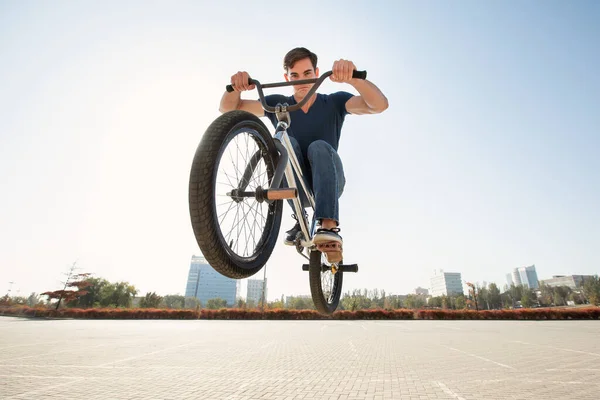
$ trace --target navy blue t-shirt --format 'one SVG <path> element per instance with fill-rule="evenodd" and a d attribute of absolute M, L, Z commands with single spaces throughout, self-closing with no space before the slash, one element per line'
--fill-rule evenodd
<path fill-rule="evenodd" d="M 345 117 L 348 113 L 345 107 L 346 102 L 355 95 L 342 91 L 330 94 L 322 94 L 318 93 L 315 102 L 312 104 L 307 113 L 300 109 L 296 111 L 290 112 L 291 124 L 287 131 L 289 135 L 293 137 L 298 141 L 304 157 L 306 158 L 308 146 L 313 142 L 320 139 L 326 141 L 337 151 L 342 127 Z M 291 106 L 297 103 L 293 96 L 275 95 L 265 96 L 266 103 L 270 106 L 275 106 L 279 103 L 282 104 L 286 103 Z M 276 128 L 277 120 L 275 113 L 265 112 L 265 114 Z"/>

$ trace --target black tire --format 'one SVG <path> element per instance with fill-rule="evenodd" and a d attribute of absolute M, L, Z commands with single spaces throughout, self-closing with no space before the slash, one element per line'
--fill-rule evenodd
<path fill-rule="evenodd" d="M 319 312 L 328 315 L 332 314 L 338 307 L 342 291 L 343 273 L 340 269 L 334 274 L 329 270 L 322 273 L 322 265 L 330 266 L 330 264 L 326 263 L 324 255 L 319 250 L 313 250 L 310 255 L 309 270 L 309 277 L 311 293 L 314 305 Z M 327 286 L 325 292 L 323 286 Z"/>
<path fill-rule="evenodd" d="M 258 161 L 265 170 L 258 178 L 264 180 L 262 188 L 266 190 L 272 180 L 279 156 L 268 129 L 259 118 L 245 111 L 236 110 L 221 115 L 208 127 L 196 151 L 191 168 L 189 186 L 189 205 L 191 221 L 195 237 L 200 249 L 207 261 L 216 271 L 229 278 L 240 279 L 254 275 L 263 267 L 271 255 L 279 233 L 282 214 L 282 201 L 258 203 L 255 198 L 245 198 L 241 201 L 236 201 L 222 193 L 221 182 L 217 183 L 217 177 L 233 185 L 240 181 L 238 174 L 239 168 L 234 164 L 235 176 L 224 171 L 229 167 L 229 163 L 220 164 L 226 157 L 225 152 L 227 148 L 232 165 L 234 162 L 229 145 L 237 145 L 236 157 L 239 157 L 240 148 L 247 144 L 246 149 L 253 147 L 261 154 Z M 245 219 L 239 218 L 237 224 L 238 236 L 235 240 L 222 231 L 220 217 L 224 220 L 229 214 L 231 207 L 238 207 L 237 212 L 245 206 L 254 210 L 254 204 L 261 209 L 261 221 L 264 220 L 264 227 L 254 221 L 252 225 Z M 249 243 L 241 255 L 238 246 L 241 225 L 244 231 L 252 231 L 253 249 L 246 254 Z M 219 214 L 219 199 L 232 203 L 224 214 Z M 235 234 L 234 225 L 228 235 Z M 245 142 L 239 143 L 241 135 L 245 138 Z M 256 226 L 263 231 L 255 234 Z M 246 190 L 251 191 L 252 182 Z M 262 210 L 266 210 L 266 216 L 262 215 Z M 253 211 L 249 211 L 250 219 Z"/>

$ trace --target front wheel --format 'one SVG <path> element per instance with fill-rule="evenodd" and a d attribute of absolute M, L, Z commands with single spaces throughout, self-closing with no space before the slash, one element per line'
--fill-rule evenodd
<path fill-rule="evenodd" d="M 309 277 L 311 293 L 314 305 L 319 312 L 329 315 L 335 311 L 339 303 L 342 291 L 343 273 L 340 268 L 335 271 L 332 268 L 332 264 L 328 263 L 324 254 L 316 249 L 310 252 L 309 273 Z"/>
<path fill-rule="evenodd" d="M 189 190 L 189 207 L 192 226 L 198 244 L 208 263 L 217 271 L 226 277 L 240 279 L 254 275 L 264 266 L 272 253 L 280 228 L 282 213 L 282 201 L 267 202 L 258 200 L 250 194 L 270 187 L 279 156 L 272 138 L 267 128 L 259 118 L 247 112 L 237 110 L 220 115 L 207 129 L 196 151 L 190 173 Z"/>

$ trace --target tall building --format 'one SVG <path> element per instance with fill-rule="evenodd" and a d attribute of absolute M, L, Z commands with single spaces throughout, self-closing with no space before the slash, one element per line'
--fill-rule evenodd
<path fill-rule="evenodd" d="M 435 297 L 444 295 L 457 294 L 464 294 L 462 282 L 461 275 L 460 273 L 455 273 L 443 272 L 441 269 L 439 275 L 436 271 L 434 276 L 431 279 L 431 296 Z"/>
<path fill-rule="evenodd" d="M 541 280 L 540 282 L 549 286 L 555 287 L 560 286 L 566 286 L 572 289 L 576 289 L 581 288 L 587 279 L 590 279 L 594 276 L 588 275 L 571 275 L 567 276 L 557 275 L 559 276 L 554 276 L 550 279 Z"/>
<path fill-rule="evenodd" d="M 267 294 L 266 277 L 265 281 L 257 279 L 249 279 L 247 282 L 247 292 L 246 301 L 248 302 L 253 301 L 255 305 L 259 305 L 263 297 L 263 282 L 265 291 L 264 298 L 267 299 Z"/>
<path fill-rule="evenodd" d="M 415 294 L 420 295 L 428 296 L 429 294 L 429 290 L 425 288 L 417 287 L 415 290 Z"/>
<path fill-rule="evenodd" d="M 510 286 L 514 285 L 514 280 L 513 282 L 512 274 L 510 273 L 506 275 L 506 278 L 508 287 L 512 287 Z"/>
<path fill-rule="evenodd" d="M 512 272 L 512 281 L 515 286 L 517 286 L 522 285 L 521 276 L 518 268 L 514 268 Z"/>
<path fill-rule="evenodd" d="M 512 279 L 515 286 L 524 285 L 530 288 L 535 289 L 539 288 L 539 284 L 536 270 L 534 265 L 531 266 L 518 268 L 513 269 L 512 274 Z"/>
<path fill-rule="evenodd" d="M 238 286 L 238 281 L 224 276 L 219 273 L 210 266 L 203 257 L 193 255 L 191 261 L 185 293 L 185 297 L 196 297 L 201 301 L 202 306 L 206 306 L 208 299 L 219 298 L 226 300 L 228 306 L 234 305 L 236 301 L 236 297 Z"/>

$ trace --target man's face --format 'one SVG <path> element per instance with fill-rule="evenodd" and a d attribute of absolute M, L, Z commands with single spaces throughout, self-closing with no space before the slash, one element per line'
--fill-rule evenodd
<path fill-rule="evenodd" d="M 307 79 L 311 79 L 318 78 L 319 71 L 318 67 L 315 71 L 309 58 L 305 58 L 298 61 L 292 66 L 284 76 L 287 81 L 291 81 Z M 301 85 L 293 85 L 294 95 L 298 98 L 302 99 L 308 92 L 312 88 L 313 84 L 305 84 Z"/>

